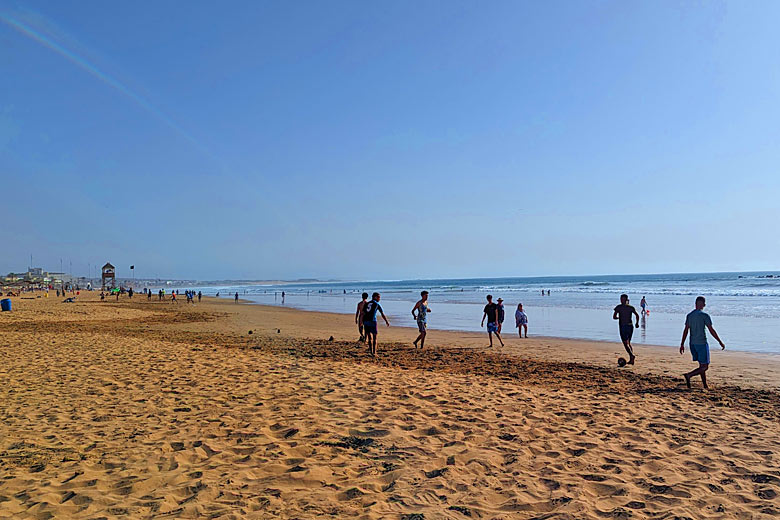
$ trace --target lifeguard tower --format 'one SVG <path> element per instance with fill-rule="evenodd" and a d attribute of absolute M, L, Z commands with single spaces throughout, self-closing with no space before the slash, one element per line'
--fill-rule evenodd
<path fill-rule="evenodd" d="M 101 278 L 102 282 L 102 290 L 109 290 L 115 288 L 116 284 L 115 277 L 115 268 L 111 263 L 106 263 L 102 268 L 102 274 Z"/>

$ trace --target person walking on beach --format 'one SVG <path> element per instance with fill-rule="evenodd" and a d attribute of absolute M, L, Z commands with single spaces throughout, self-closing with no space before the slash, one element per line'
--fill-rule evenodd
<path fill-rule="evenodd" d="M 691 384 L 690 379 L 697 375 L 701 376 L 703 388 L 707 389 L 706 373 L 710 363 L 710 355 L 705 328 L 709 330 L 712 336 L 717 340 L 723 350 L 727 347 L 719 337 L 712 325 L 712 321 L 709 315 L 703 311 L 706 304 L 706 299 L 702 296 L 698 296 L 695 301 L 695 309 L 687 314 L 680 347 L 680 354 L 682 355 L 685 349 L 684 344 L 687 336 L 690 332 L 690 348 L 693 361 L 698 362 L 700 367 L 685 374 L 684 377 L 687 387 L 691 389 Z"/>
<path fill-rule="evenodd" d="M 174 303 L 178 303 L 177 298 L 177 296 L 176 291 L 172 291 L 171 294 L 171 302 Z"/>
<path fill-rule="evenodd" d="M 515 314 L 516 322 L 516 326 L 518 329 L 519 335 L 522 339 L 523 335 L 523 330 L 525 330 L 525 338 L 527 338 L 527 327 L 528 319 L 526 315 L 523 310 L 523 304 L 519 303 Z"/>
<path fill-rule="evenodd" d="M 643 296 L 640 302 L 641 311 L 642 315 L 646 314 L 646 310 L 647 304 L 645 296 Z"/>
<path fill-rule="evenodd" d="M 498 298 L 497 303 L 497 310 L 498 328 L 496 332 L 501 333 L 503 324 L 505 317 L 505 311 L 502 298 Z"/>
<path fill-rule="evenodd" d="M 628 364 L 633 365 L 635 361 L 635 356 L 631 343 L 634 328 L 639 328 L 639 316 L 634 307 L 628 304 L 629 300 L 628 295 L 622 294 L 620 297 L 621 304 L 614 308 L 613 319 L 619 320 L 619 333 L 625 349 L 629 356 Z M 636 316 L 636 323 L 632 325 L 632 315 Z"/>
<path fill-rule="evenodd" d="M 235 292 L 234 298 L 234 302 L 237 303 L 238 303 L 239 297 L 238 292 Z"/>
<path fill-rule="evenodd" d="M 359 342 L 365 341 L 364 327 L 363 320 L 363 314 L 365 306 L 368 302 L 368 293 L 364 292 L 361 294 L 362 300 L 358 302 L 355 315 L 355 321 L 358 326 L 360 337 Z"/>
<path fill-rule="evenodd" d="M 499 341 L 502 347 L 504 346 L 503 342 L 498 331 L 497 315 L 498 313 L 498 306 L 492 302 L 492 295 L 487 295 L 486 299 L 488 303 L 484 306 L 483 315 L 481 326 L 485 326 L 485 320 L 487 317 L 487 330 L 490 342 L 489 348 L 493 348 L 493 339 L 492 335 L 495 334 Z"/>
<path fill-rule="evenodd" d="M 417 339 L 413 342 L 415 347 L 418 348 L 418 341 L 420 349 L 424 348 L 424 343 L 427 332 L 427 315 L 430 311 L 427 302 L 429 291 L 421 291 L 421 299 L 416 303 L 411 312 L 417 324 L 419 332 Z"/>
<path fill-rule="evenodd" d="M 390 325 L 379 303 L 381 296 L 378 292 L 372 293 L 372 300 L 364 306 L 363 315 L 364 332 L 369 346 L 369 354 L 375 358 L 377 354 L 377 312 L 379 312 L 389 328 Z"/>
<path fill-rule="evenodd" d="M 197 295 L 198 297 L 198 301 L 200 304 L 202 296 L 202 292 L 200 291 L 199 290 Z"/>

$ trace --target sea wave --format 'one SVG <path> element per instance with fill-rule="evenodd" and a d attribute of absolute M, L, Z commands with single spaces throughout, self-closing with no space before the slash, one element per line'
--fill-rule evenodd
<path fill-rule="evenodd" d="M 653 288 L 645 287 L 616 286 L 611 289 L 607 289 L 596 287 L 560 287 L 555 290 L 559 293 L 609 294 L 617 293 L 621 291 L 644 295 L 677 296 L 704 295 L 730 297 L 780 297 L 780 287 L 776 287 L 772 289 L 760 290 L 756 290 L 753 288 L 746 288 L 742 289 L 734 288 L 696 287 L 694 288 L 662 288 L 657 287 Z"/>

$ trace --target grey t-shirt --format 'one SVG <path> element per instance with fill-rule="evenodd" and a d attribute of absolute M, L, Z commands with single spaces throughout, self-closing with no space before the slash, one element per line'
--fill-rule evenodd
<path fill-rule="evenodd" d="M 696 309 L 689 313 L 686 318 L 686 324 L 689 328 L 690 336 L 690 345 L 703 345 L 707 343 L 707 339 L 704 327 L 712 325 L 712 321 L 709 315 L 700 310 Z"/>

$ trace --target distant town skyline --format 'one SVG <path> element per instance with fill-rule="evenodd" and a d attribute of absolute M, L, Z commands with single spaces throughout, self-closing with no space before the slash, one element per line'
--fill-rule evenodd
<path fill-rule="evenodd" d="M 771 239 L 772 223 L 779 220 L 780 109 L 776 20 L 780 17 L 778 2 L 489 2 L 452 1 L 369 3 L 355 1 L 275 3 L 239 1 L 138 4 L 0 0 L 0 172 L 3 188 L 0 273 L 25 268 L 31 253 L 36 266 L 82 275 L 109 259 L 122 274 L 134 263 L 137 276 L 165 279 L 383 279 L 749 271 L 777 270 L 780 242 Z"/>

